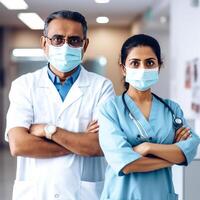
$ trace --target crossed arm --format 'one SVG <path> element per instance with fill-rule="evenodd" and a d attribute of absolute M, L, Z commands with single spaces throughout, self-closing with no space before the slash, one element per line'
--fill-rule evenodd
<path fill-rule="evenodd" d="M 155 170 L 168 167 L 174 165 L 172 164 L 177 164 L 182 163 L 185 161 L 185 157 L 180 149 L 174 144 L 158 144 L 145 142 L 135 147 L 134 146 L 133 150 L 141 155 L 142 155 L 142 157 L 135 161 L 130 163 L 123 168 L 122 171 L 126 174 L 133 172 L 146 172 Z M 189 129 L 184 127 L 177 130 L 175 138 L 175 142 L 182 141 L 180 140 L 185 140 L 189 137 L 190 137 Z"/>
<path fill-rule="evenodd" d="M 99 145 L 98 134 L 98 129 L 99 127 L 96 121 L 92 121 L 88 126 L 87 130 L 83 133 L 75 133 L 59 128 L 57 129 L 56 133 L 52 136 L 52 141 L 45 139 L 44 124 L 37 124 L 31 126 L 30 130 L 22 127 L 18 127 L 11 129 L 8 133 L 10 149 L 13 156 L 21 156 L 39 158 L 45 158 L 56 157 L 65 155 L 73 153 L 84 156 L 101 156 L 102 152 Z"/>

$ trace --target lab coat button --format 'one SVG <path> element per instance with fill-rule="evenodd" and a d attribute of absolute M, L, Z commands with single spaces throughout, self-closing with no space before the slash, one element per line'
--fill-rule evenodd
<path fill-rule="evenodd" d="M 59 194 L 55 194 L 54 198 L 55 196 L 55 198 L 59 198 L 60 195 Z"/>

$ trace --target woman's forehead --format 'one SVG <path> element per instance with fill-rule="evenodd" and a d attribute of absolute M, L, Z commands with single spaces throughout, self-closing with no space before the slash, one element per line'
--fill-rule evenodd
<path fill-rule="evenodd" d="M 133 47 L 129 52 L 127 58 L 144 58 L 148 57 L 157 58 L 155 53 L 154 52 L 151 47 L 147 46 L 139 46 L 137 47 Z"/>

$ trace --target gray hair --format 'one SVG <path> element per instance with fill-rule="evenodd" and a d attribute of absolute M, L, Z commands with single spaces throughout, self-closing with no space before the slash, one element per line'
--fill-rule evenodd
<path fill-rule="evenodd" d="M 65 19 L 73 20 L 73 21 L 81 23 L 83 30 L 83 34 L 85 39 L 87 35 L 87 23 L 84 16 L 78 12 L 71 11 L 67 10 L 60 10 L 62 11 L 57 11 L 52 13 L 47 17 L 45 21 L 44 30 L 43 32 L 44 36 L 47 36 L 48 32 L 48 26 L 49 24 L 52 20 L 60 18 Z"/>

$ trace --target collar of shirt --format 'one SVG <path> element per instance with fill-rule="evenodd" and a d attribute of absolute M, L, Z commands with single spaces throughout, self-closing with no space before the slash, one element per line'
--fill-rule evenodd
<path fill-rule="evenodd" d="M 80 73 L 81 69 L 80 65 L 79 65 L 77 70 L 69 77 L 67 78 L 63 84 L 61 82 L 58 76 L 55 75 L 50 69 L 49 64 L 48 67 L 48 71 L 47 69 L 48 75 L 49 77 L 51 81 L 52 81 L 60 95 L 63 101 L 64 101 L 64 100 L 66 96 L 73 84 L 77 79 Z"/>
<path fill-rule="evenodd" d="M 54 74 L 50 69 L 49 64 L 48 65 L 48 75 L 50 79 L 54 84 L 54 85 L 57 84 L 61 84 L 59 77 Z M 69 77 L 66 79 L 64 83 L 68 81 L 69 81 L 73 84 L 77 79 L 80 73 L 81 69 L 80 65 L 79 65 L 77 70 Z"/>

